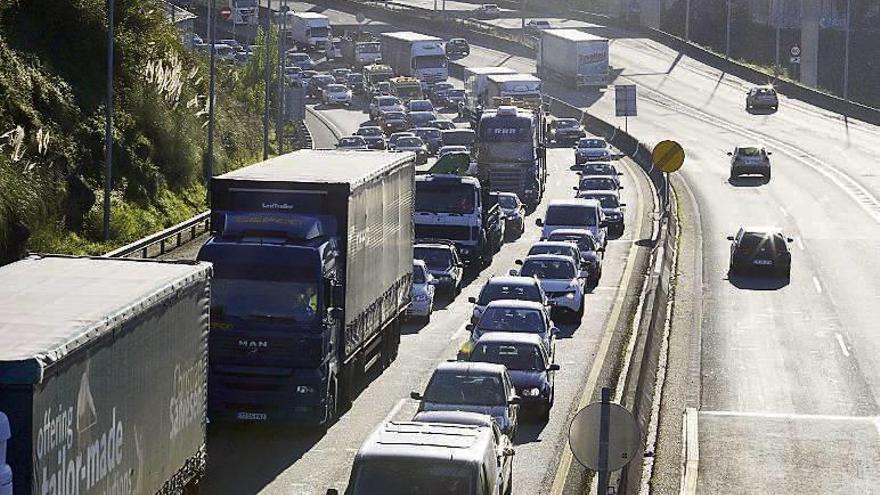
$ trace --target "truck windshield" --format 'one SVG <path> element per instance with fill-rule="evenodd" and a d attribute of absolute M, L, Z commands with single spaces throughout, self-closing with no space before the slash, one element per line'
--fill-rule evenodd
<path fill-rule="evenodd" d="M 358 49 L 360 53 L 376 53 L 380 52 L 381 47 L 379 42 L 363 42 L 358 44 Z"/>
<path fill-rule="evenodd" d="M 443 68 L 447 66 L 447 57 L 444 55 L 429 55 L 425 56 L 418 56 L 413 59 L 413 69 L 436 68 Z"/>
<path fill-rule="evenodd" d="M 406 99 L 420 99 L 422 96 L 422 92 L 420 86 L 414 86 L 396 86 L 394 93 L 401 98 Z"/>
<path fill-rule="evenodd" d="M 223 278 L 214 277 L 211 286 L 211 304 L 212 312 L 219 312 L 224 316 L 228 316 L 247 319 L 259 319 L 289 321 L 300 323 L 310 323 L 317 319 L 319 310 L 318 287 L 316 283 L 304 282 Z"/>
<path fill-rule="evenodd" d="M 310 27 L 308 31 L 310 37 L 320 38 L 324 38 L 328 37 L 330 32 L 328 27 L 320 26 L 322 27 Z"/>
<path fill-rule="evenodd" d="M 355 474 L 352 493 L 359 495 L 476 495 L 476 480 L 466 465 L 459 465 L 431 460 L 397 458 L 393 460 L 381 459 L 367 461 L 362 464 Z"/>
<path fill-rule="evenodd" d="M 477 148 L 477 158 L 478 162 L 532 162 L 535 158 L 534 147 L 531 142 L 483 142 Z"/>
<path fill-rule="evenodd" d="M 452 265 L 452 255 L 448 249 L 427 247 L 414 247 L 414 258 L 422 260 L 429 269 L 442 270 L 449 269 Z"/>
<path fill-rule="evenodd" d="M 446 183 L 434 185 L 420 182 L 416 182 L 416 190 L 415 211 L 421 212 L 468 214 L 473 213 L 475 205 L 475 188 L 469 184 L 450 184 Z"/>

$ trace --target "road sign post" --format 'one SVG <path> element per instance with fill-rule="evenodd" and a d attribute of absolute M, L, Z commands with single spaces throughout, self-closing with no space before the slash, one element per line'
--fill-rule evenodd
<path fill-rule="evenodd" d="M 615 85 L 615 106 L 616 116 L 625 118 L 625 132 L 628 132 L 628 116 L 637 116 L 637 91 L 635 85 Z"/>
<path fill-rule="evenodd" d="M 641 431 L 637 422 L 631 413 L 621 405 L 611 402 L 611 393 L 609 388 L 603 387 L 600 401 L 592 403 L 577 413 L 571 423 L 569 434 L 569 444 L 575 459 L 584 466 L 597 471 L 599 478 L 597 495 L 607 495 L 610 473 L 624 467 L 636 457 L 641 445 Z"/>
<path fill-rule="evenodd" d="M 680 169 L 683 164 L 685 157 L 685 152 L 679 143 L 670 140 L 666 140 L 657 144 L 652 151 L 652 161 L 655 167 L 664 173 L 665 190 L 664 205 L 664 214 L 668 212 L 670 203 L 669 200 L 670 191 L 669 182 L 669 174 Z"/>

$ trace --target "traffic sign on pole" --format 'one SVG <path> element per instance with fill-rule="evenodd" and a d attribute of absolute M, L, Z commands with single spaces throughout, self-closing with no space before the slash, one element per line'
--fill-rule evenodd
<path fill-rule="evenodd" d="M 637 116 L 637 93 L 635 85 L 615 85 L 615 104 L 616 116 L 620 117 L 621 116 Z"/>
<path fill-rule="evenodd" d="M 685 152 L 679 143 L 670 140 L 666 140 L 657 144 L 652 151 L 652 158 L 654 165 L 660 170 L 667 173 L 675 172 L 680 169 L 685 158 Z"/>
<path fill-rule="evenodd" d="M 801 48 L 797 45 L 793 45 L 790 49 L 790 53 L 791 57 L 800 57 L 801 53 Z"/>

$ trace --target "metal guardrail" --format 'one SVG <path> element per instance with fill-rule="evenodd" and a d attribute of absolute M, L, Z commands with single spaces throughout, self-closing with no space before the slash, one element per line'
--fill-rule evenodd
<path fill-rule="evenodd" d="M 210 211 L 206 211 L 164 230 L 107 253 L 103 256 L 120 258 L 125 257 L 154 258 L 168 253 L 208 232 Z"/>

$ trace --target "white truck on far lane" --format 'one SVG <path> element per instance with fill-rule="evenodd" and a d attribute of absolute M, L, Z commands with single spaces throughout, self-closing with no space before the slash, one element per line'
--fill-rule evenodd
<path fill-rule="evenodd" d="M 442 39 L 435 37 L 413 32 L 404 31 L 404 32 L 381 33 L 381 58 L 383 63 L 391 66 L 397 75 L 415 77 L 426 87 L 437 82 L 447 81 L 448 75 L 448 61 Z"/>
<path fill-rule="evenodd" d="M 289 33 L 291 40 L 298 45 L 301 49 L 320 50 L 326 50 L 326 44 L 330 42 L 331 34 L 330 23 L 329 19 L 326 15 L 310 12 L 298 12 L 293 15 L 291 19 L 287 19 L 292 22 Z"/>
<path fill-rule="evenodd" d="M 573 29 L 549 29 L 541 32 L 537 52 L 536 66 L 538 76 L 545 81 L 555 79 L 577 87 L 604 86 L 608 84 L 609 72 L 609 43 L 608 39 Z"/>

